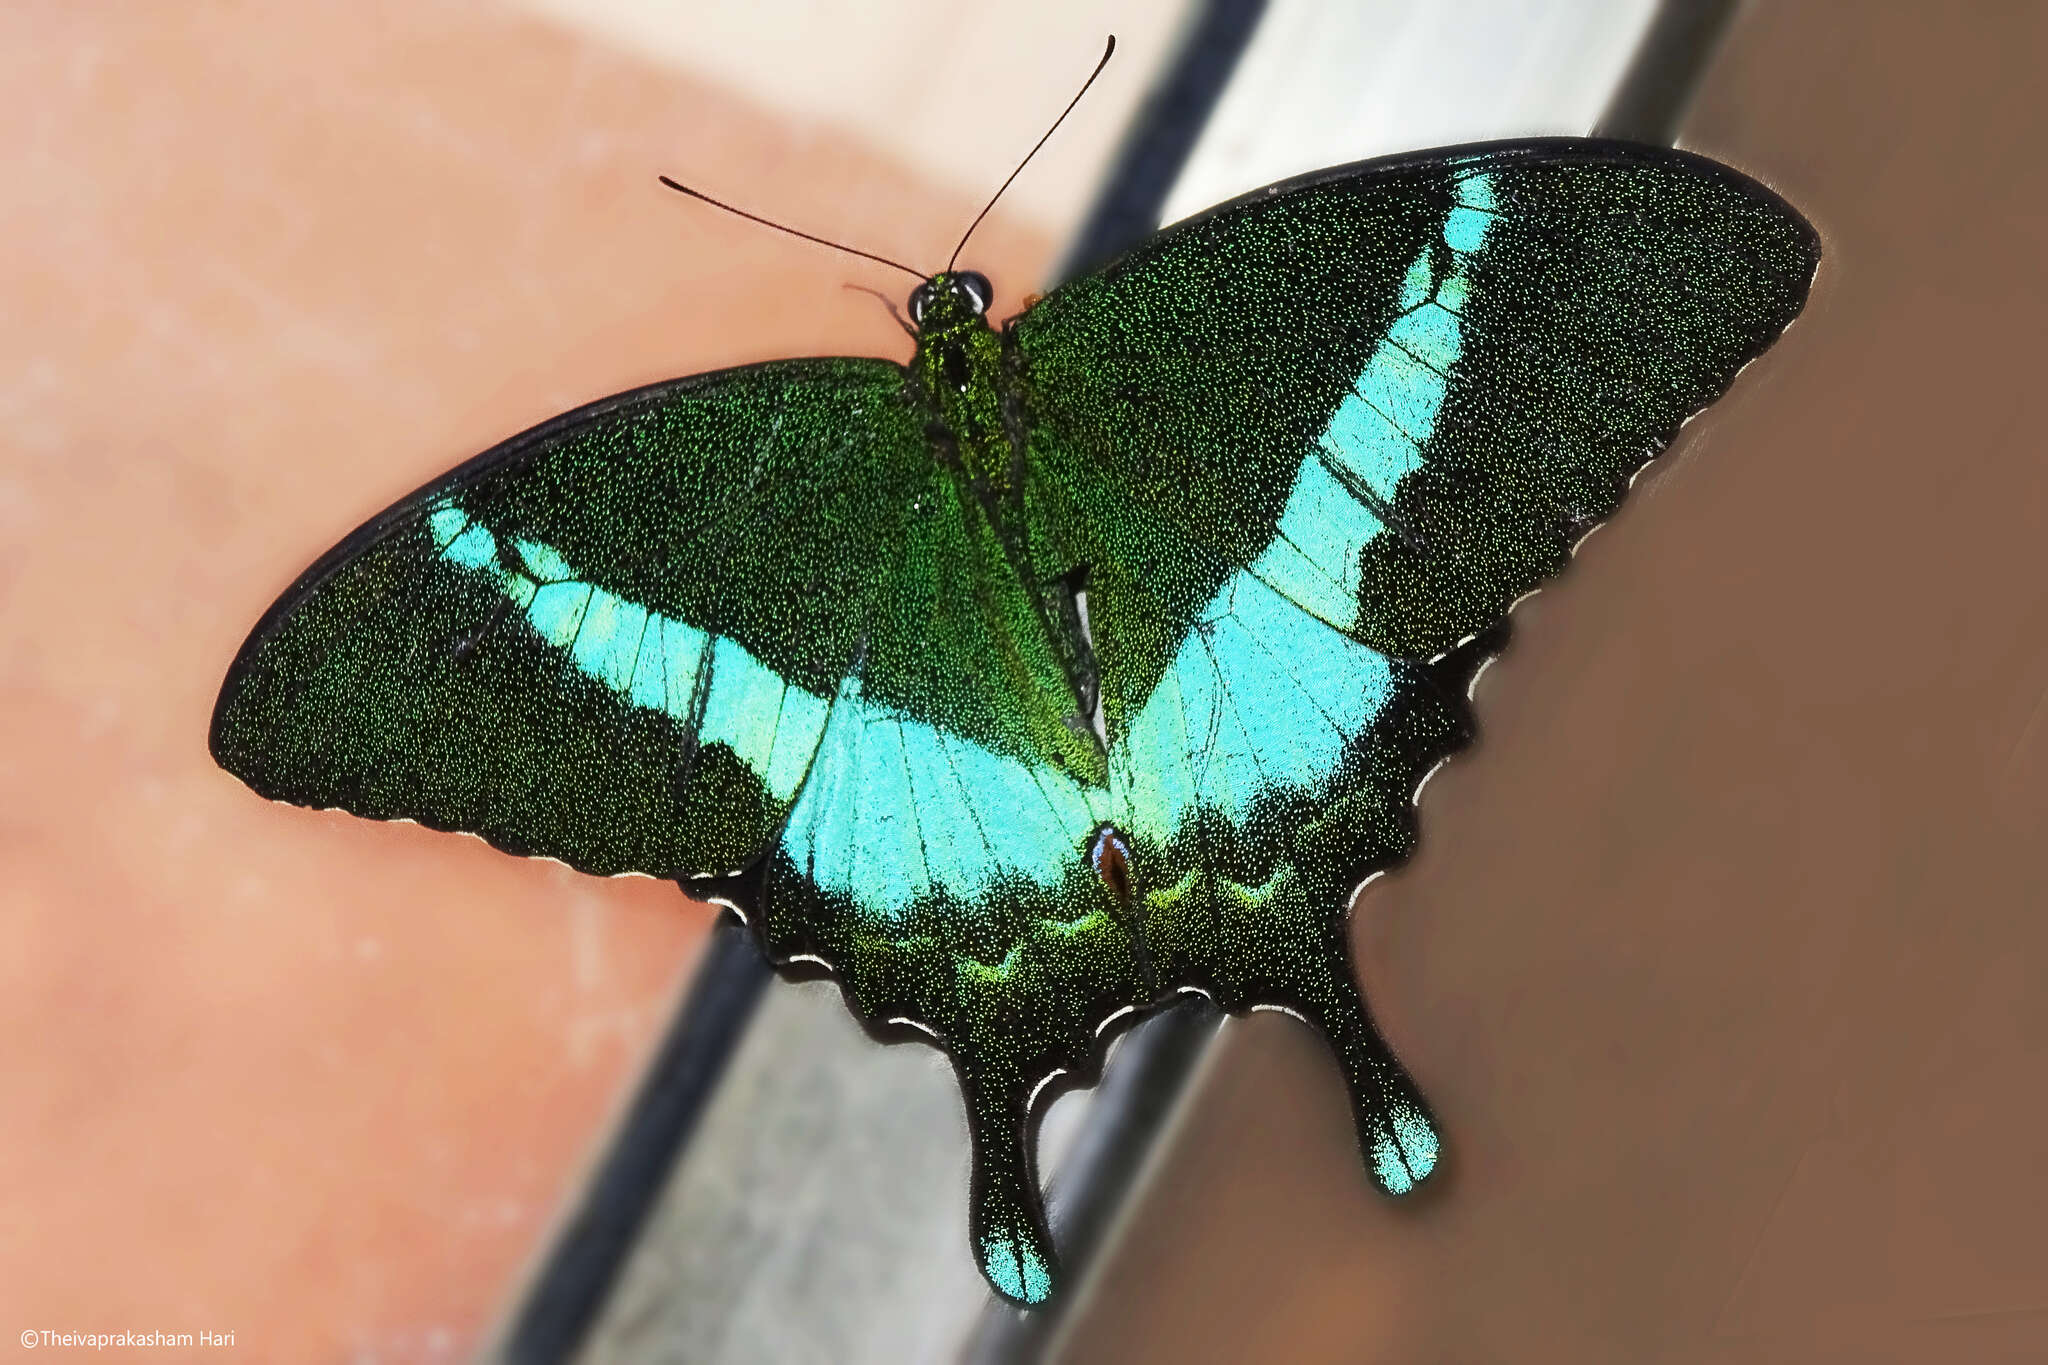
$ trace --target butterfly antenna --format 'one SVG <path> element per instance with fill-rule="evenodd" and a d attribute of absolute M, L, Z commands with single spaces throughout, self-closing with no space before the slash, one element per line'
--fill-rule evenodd
<path fill-rule="evenodd" d="M 1003 183 L 970 225 L 949 259 L 945 270 L 951 272 L 968 240 L 1012 183 L 1078 104 L 1106 66 L 1115 49 L 1116 41 L 1114 35 L 1110 35 L 1104 52 L 1096 67 L 1067 106 Z"/>
<path fill-rule="evenodd" d="M 672 190 L 701 201 L 739 217 L 801 239 L 897 269 L 922 282 L 927 278 L 925 273 L 886 257 L 858 249 L 790 227 L 723 202 L 663 175 L 658 177 L 661 183 Z"/>

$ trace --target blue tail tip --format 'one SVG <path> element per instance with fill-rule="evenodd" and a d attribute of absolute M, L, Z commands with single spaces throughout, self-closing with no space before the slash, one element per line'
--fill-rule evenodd
<path fill-rule="evenodd" d="M 1371 1163 L 1375 1179 L 1388 1194 L 1406 1195 L 1428 1177 L 1436 1165 L 1439 1153 L 1439 1136 L 1426 1116 L 1409 1104 L 1396 1101 L 1378 1126 L 1371 1147 Z"/>
<path fill-rule="evenodd" d="M 1012 1301 L 1028 1306 L 1043 1304 L 1050 1296 L 1054 1277 L 1047 1260 L 1029 1238 L 991 1233 L 982 1238 L 980 1249 L 981 1268 L 992 1286 Z"/>

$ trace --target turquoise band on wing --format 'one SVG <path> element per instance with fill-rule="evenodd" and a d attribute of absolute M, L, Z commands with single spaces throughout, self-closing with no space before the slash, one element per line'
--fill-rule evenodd
<path fill-rule="evenodd" d="M 1488 174 L 1478 171 L 1459 180 L 1457 202 L 1445 217 L 1440 236 L 1458 264 L 1439 281 L 1432 281 L 1433 249 L 1425 243 L 1402 276 L 1398 312 L 1386 335 L 1330 417 L 1316 443 L 1315 457 L 1303 462 L 1271 543 L 1251 571 L 1329 624 L 1348 631 L 1356 622 L 1362 550 L 1386 529 L 1374 511 L 1338 481 L 1340 472 L 1368 490 L 1382 507 L 1395 503 L 1403 479 L 1421 468 L 1463 346 L 1461 311 L 1472 288 L 1465 261 L 1483 249 L 1496 210 Z"/>

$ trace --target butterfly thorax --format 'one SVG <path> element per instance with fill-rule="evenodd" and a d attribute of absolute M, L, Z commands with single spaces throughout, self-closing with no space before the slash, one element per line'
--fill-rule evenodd
<path fill-rule="evenodd" d="M 986 320 L 987 286 L 981 276 L 964 273 L 936 275 L 912 297 L 912 311 L 918 322 L 918 345 L 910 367 L 913 386 L 928 415 L 927 433 L 937 458 L 963 471 L 1000 527 L 1016 497 L 1021 454 L 1006 425 L 1004 407 L 1004 362 L 1002 340 Z"/>

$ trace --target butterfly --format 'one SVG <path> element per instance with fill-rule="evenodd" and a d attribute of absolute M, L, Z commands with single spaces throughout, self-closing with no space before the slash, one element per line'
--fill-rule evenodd
<path fill-rule="evenodd" d="M 973 1149 L 970 1246 L 993 1289 L 1020 1305 L 1045 1302 L 1059 1275 L 1031 1154 L 1038 1106 L 1054 1076 L 1092 1073 L 1113 1028 L 1189 990 L 1233 1011 L 1279 1006 L 1318 1028 L 1341 1062 L 1367 1171 L 1391 1195 L 1416 1188 L 1442 1158 L 1430 1107 L 1377 1033 L 1347 956 L 1347 909 L 1359 883 L 1411 851 L 1418 783 L 1472 734 L 1467 687 L 1511 604 L 1558 570 L 1647 462 L 1799 314 L 1820 258 L 1815 230 L 1768 188 L 1695 154 L 1605 141 L 1556 139 L 1463 146 L 1334 168 L 1263 189 L 1181 222 L 993 327 L 989 280 L 949 265 L 910 294 L 913 359 L 796 358 L 680 379 L 602 399 L 507 440 L 382 512 L 307 569 L 258 623 L 228 671 L 210 729 L 215 759 L 265 797 L 458 831 L 595 874 L 648 873 L 739 911 L 786 972 L 830 970 L 862 1021 L 916 1031 L 949 1053 L 965 1098 Z"/>

